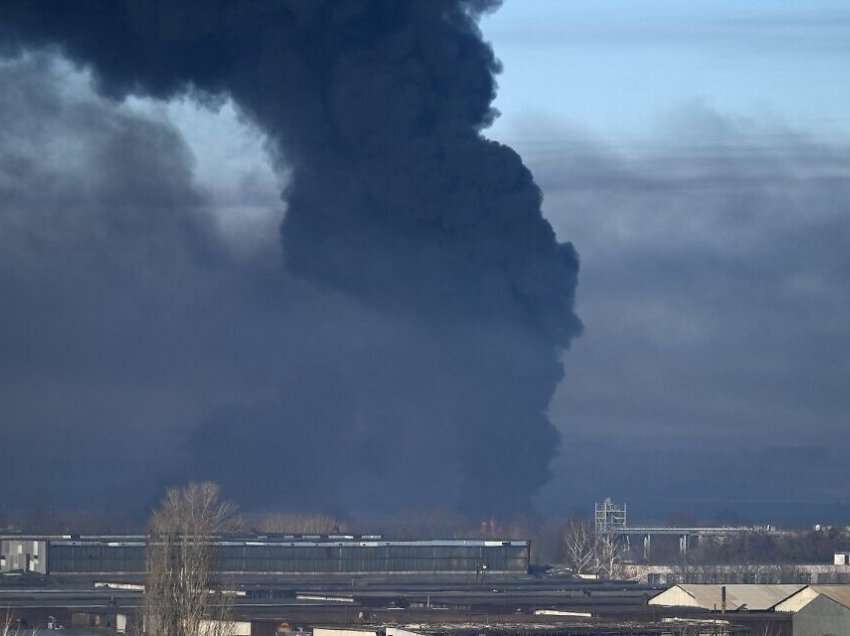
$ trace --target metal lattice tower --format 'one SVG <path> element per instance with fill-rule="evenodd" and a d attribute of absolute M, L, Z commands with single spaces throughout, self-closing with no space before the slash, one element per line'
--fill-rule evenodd
<path fill-rule="evenodd" d="M 596 535 L 600 535 L 625 529 L 627 518 L 627 504 L 617 505 L 610 498 L 606 498 L 603 502 L 595 502 L 595 514 L 594 518 Z"/>

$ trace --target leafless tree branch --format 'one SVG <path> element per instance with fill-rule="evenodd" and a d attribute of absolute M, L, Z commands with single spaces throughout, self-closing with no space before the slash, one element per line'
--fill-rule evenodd
<path fill-rule="evenodd" d="M 221 499 L 219 486 L 210 482 L 188 484 L 185 488 L 175 488 L 168 491 L 159 509 L 153 514 L 150 525 L 147 553 L 147 571 L 144 605 L 144 630 L 150 636 L 230 636 L 232 632 L 230 605 L 227 599 L 216 586 L 213 578 L 215 553 L 212 542 L 219 534 L 238 529 L 240 524 L 236 506 Z"/>

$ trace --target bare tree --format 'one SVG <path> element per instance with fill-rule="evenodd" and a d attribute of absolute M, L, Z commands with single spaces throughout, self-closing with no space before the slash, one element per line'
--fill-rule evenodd
<path fill-rule="evenodd" d="M 144 603 L 144 629 L 149 636 L 228 636 L 233 631 L 229 604 L 226 596 L 214 586 L 215 554 L 212 543 L 216 536 L 240 528 L 236 506 L 221 499 L 219 486 L 210 482 L 188 484 L 185 488 L 170 489 L 151 519 L 147 551 L 147 574 Z"/>
<path fill-rule="evenodd" d="M 19 630 L 16 620 L 10 609 L 7 608 L 3 614 L 0 614 L 0 636 L 16 636 Z"/>
<path fill-rule="evenodd" d="M 572 568 L 576 575 L 585 574 L 593 565 L 595 557 L 595 542 L 596 538 L 593 530 L 585 519 L 574 518 L 569 521 L 563 530 L 562 539 L 563 554 L 567 565 Z"/>
<path fill-rule="evenodd" d="M 789 631 L 785 625 L 775 622 L 766 622 L 762 624 L 760 629 L 756 628 L 751 632 L 757 636 L 790 636 Z"/>
<path fill-rule="evenodd" d="M 6 608 L 4 612 L 0 616 L 0 636 L 21 636 L 24 632 L 21 626 L 20 620 L 13 613 L 10 608 Z M 30 636 L 38 636 L 39 630 L 33 627 L 31 630 L 27 630 Z"/>
<path fill-rule="evenodd" d="M 619 573 L 622 559 L 621 548 L 620 542 L 618 537 L 612 533 L 604 533 L 596 537 L 595 546 L 595 561 L 597 573 L 603 578 L 611 579 L 616 577 Z"/>

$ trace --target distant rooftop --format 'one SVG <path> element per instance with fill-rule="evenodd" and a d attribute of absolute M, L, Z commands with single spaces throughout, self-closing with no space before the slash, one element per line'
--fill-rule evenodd
<path fill-rule="evenodd" d="M 649 600 L 650 605 L 673 607 L 695 607 L 710 610 L 720 610 L 723 604 L 722 589 L 726 588 L 726 610 L 731 611 L 743 610 L 760 611 L 767 611 L 809 586 L 794 584 L 680 584 L 667 589 Z"/>
<path fill-rule="evenodd" d="M 377 534 L 351 535 L 332 534 L 328 535 L 309 534 L 262 533 L 252 534 L 231 534 L 213 535 L 208 538 L 221 545 L 291 545 L 308 546 L 320 544 L 330 546 L 342 545 L 379 546 L 490 547 L 503 546 L 526 547 L 530 543 L 526 540 L 494 539 L 471 538 L 467 539 L 445 539 L 439 538 L 417 539 L 389 539 Z M 137 545 L 147 540 L 147 534 L 55 534 L 15 533 L 13 534 L 0 534 L 0 540 L 27 541 L 48 541 L 52 544 L 72 544 L 87 543 L 117 545 Z"/>

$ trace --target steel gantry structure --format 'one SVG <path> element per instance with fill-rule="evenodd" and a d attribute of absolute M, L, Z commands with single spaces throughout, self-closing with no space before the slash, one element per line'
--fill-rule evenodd
<path fill-rule="evenodd" d="M 684 557 L 687 553 L 690 538 L 713 537 L 725 537 L 749 534 L 761 534 L 780 535 L 788 533 L 769 525 L 745 526 L 718 526 L 714 527 L 696 526 L 675 527 L 667 526 L 629 526 L 627 522 L 627 508 L 625 504 L 615 504 L 609 497 L 602 502 L 596 502 L 594 516 L 596 535 L 625 539 L 627 545 L 631 544 L 632 537 L 642 537 L 644 558 L 649 560 L 653 536 L 679 536 L 679 551 Z"/>

